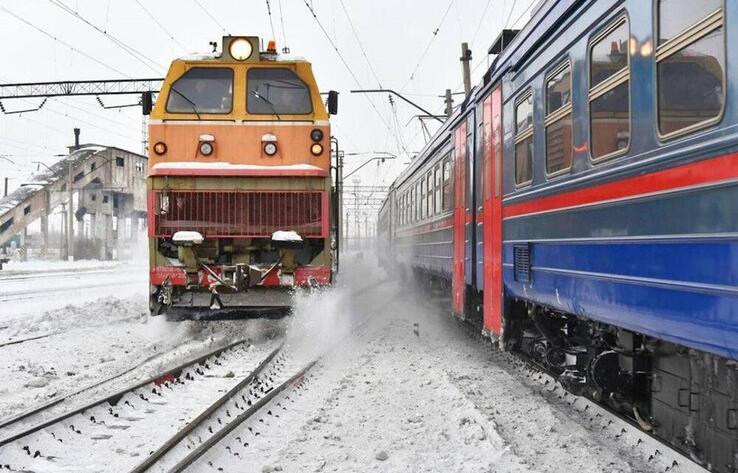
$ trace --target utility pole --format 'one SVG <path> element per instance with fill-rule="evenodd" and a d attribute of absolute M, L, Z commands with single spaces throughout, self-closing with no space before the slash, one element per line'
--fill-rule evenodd
<path fill-rule="evenodd" d="M 452 115 L 453 111 L 453 101 L 451 89 L 446 89 L 445 94 L 445 103 L 446 107 L 445 112 L 448 118 Z"/>
<path fill-rule="evenodd" d="M 73 160 L 70 153 L 68 157 L 68 176 L 67 189 L 68 193 L 67 226 L 67 254 L 68 260 L 74 260 L 74 250 L 73 246 L 74 240 L 74 228 L 73 183 Z M 74 128 L 75 142 L 75 151 L 79 149 L 80 141 L 79 143 L 80 132 L 80 128 Z"/>
<path fill-rule="evenodd" d="M 470 65 L 472 57 L 472 51 L 468 47 L 468 43 L 464 42 L 461 44 L 462 54 L 460 60 L 463 65 L 463 74 L 465 95 L 468 96 L 471 90 Z"/>
<path fill-rule="evenodd" d="M 8 194 L 9 183 L 9 179 L 10 178 L 6 177 L 4 179 L 4 196 L 5 198 Z"/>

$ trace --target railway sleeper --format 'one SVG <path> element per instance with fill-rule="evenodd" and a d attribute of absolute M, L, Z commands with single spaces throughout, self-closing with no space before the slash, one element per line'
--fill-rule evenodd
<path fill-rule="evenodd" d="M 738 473 L 738 363 L 715 355 L 687 348 L 583 317 L 560 312 L 524 301 L 515 301 L 511 317 L 505 321 L 505 342 L 507 349 L 523 355 L 542 369 L 555 376 L 566 390 L 602 404 L 624 416 L 643 430 L 667 443 L 707 469 L 720 473 Z"/>

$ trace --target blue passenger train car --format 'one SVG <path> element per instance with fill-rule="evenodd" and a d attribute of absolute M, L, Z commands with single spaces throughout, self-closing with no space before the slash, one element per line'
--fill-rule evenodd
<path fill-rule="evenodd" d="M 489 51 L 497 56 L 484 77 L 393 186 L 380 216 L 389 223 L 379 236 L 388 259 L 447 288 L 454 314 L 479 326 L 506 349 L 518 352 L 554 373 L 568 389 L 609 405 L 714 472 L 738 472 L 738 103 L 731 99 L 738 82 L 738 25 L 738 2 L 718 0 L 548 0 L 538 8 L 522 31 L 505 31 Z"/>

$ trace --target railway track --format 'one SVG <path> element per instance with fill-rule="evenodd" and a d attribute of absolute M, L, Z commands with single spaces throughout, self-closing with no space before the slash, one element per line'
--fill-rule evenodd
<path fill-rule="evenodd" d="M 588 426 L 590 430 L 597 431 L 615 442 L 624 444 L 642 458 L 657 471 L 673 473 L 711 473 L 679 451 L 664 443 L 658 438 L 639 428 L 636 422 L 602 404 L 597 403 L 583 396 L 578 396 L 567 391 L 556 378 L 544 368 L 519 354 L 500 351 L 496 345 L 476 327 L 470 323 L 454 317 L 463 331 L 471 338 L 486 346 L 490 350 L 493 360 L 499 365 L 516 374 L 521 381 L 539 393 L 544 399 L 566 411 L 574 411 L 578 416 L 578 420 Z"/>
<path fill-rule="evenodd" d="M 0 428 L 0 469 L 23 471 L 56 471 L 61 467 L 73 471 L 120 471 L 115 462 L 133 464 L 143 449 L 156 449 L 156 444 L 147 445 L 146 439 L 154 427 L 172 425 L 161 430 L 185 423 L 199 407 L 236 383 L 241 370 L 274 352 L 270 350 L 266 355 L 243 340 L 239 340 L 117 391 L 88 401 L 58 414 L 48 416 L 49 409 L 65 399 L 40 405 L 3 421 Z"/>
<path fill-rule="evenodd" d="M 263 422 L 265 417 L 278 418 L 284 398 L 289 396 L 293 389 L 302 389 L 309 372 L 323 355 L 364 325 L 369 319 L 364 319 L 353 325 L 346 335 L 318 352 L 303 353 L 303 348 L 281 345 L 267 353 L 246 352 L 235 344 L 164 374 L 34 425 L 0 439 L 0 469 L 27 471 L 57 471 L 65 468 L 72 471 L 178 472 L 197 467 L 210 455 L 219 458 L 223 455 L 239 456 L 239 449 L 248 448 L 254 437 L 260 434 L 248 424 Z M 350 300 L 369 293 L 383 284 L 371 284 L 349 293 Z M 235 374 L 239 362 L 250 367 Z M 205 390 L 212 394 L 206 399 L 197 393 Z M 210 386 L 205 378 L 215 379 L 217 386 Z M 230 383 L 221 380 L 229 375 Z M 35 412 L 25 413 L 34 417 Z"/>

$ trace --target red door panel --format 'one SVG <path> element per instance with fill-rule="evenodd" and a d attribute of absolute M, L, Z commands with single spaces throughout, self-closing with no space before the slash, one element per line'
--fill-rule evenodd
<path fill-rule="evenodd" d="M 502 259 L 501 255 L 502 247 L 501 243 L 502 235 L 502 192 L 501 188 L 502 156 L 502 143 L 501 88 L 497 87 L 484 101 L 483 116 L 483 145 L 485 181 L 484 192 L 484 245 L 483 266 L 484 270 L 483 321 L 484 329 L 495 336 L 500 336 L 502 329 Z"/>
<path fill-rule="evenodd" d="M 453 225 L 453 263 L 452 286 L 452 305 L 454 313 L 461 316 L 464 314 L 465 284 L 464 274 L 465 270 L 464 264 L 465 250 L 465 231 L 466 225 L 465 216 L 465 190 L 467 157 L 466 142 L 466 125 L 464 121 L 454 132 L 454 156 L 454 202 Z"/>

